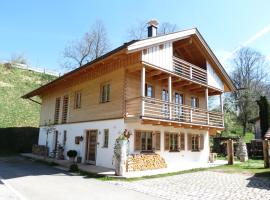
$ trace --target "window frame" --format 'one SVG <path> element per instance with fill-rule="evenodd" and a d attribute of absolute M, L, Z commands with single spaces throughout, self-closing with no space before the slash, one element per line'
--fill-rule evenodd
<path fill-rule="evenodd" d="M 192 140 L 191 143 L 191 151 L 195 152 L 199 152 L 200 150 L 200 143 L 199 145 L 200 141 L 200 135 L 198 134 L 192 134 L 191 139 Z"/>
<path fill-rule="evenodd" d="M 199 97 L 197 96 L 191 96 L 190 99 L 190 106 L 193 108 L 199 108 L 200 105 L 199 101 Z M 195 102 L 193 102 L 193 98 L 195 101 Z M 193 104 L 195 103 L 195 105 Z"/>
<path fill-rule="evenodd" d="M 169 152 L 179 152 L 179 140 L 178 142 L 179 133 L 169 133 Z M 172 138 L 174 143 L 173 146 L 174 147 L 172 150 Z"/>
<path fill-rule="evenodd" d="M 101 84 L 100 87 L 100 103 L 106 103 L 111 101 L 111 82 L 105 82 Z M 105 86 L 107 86 L 106 89 L 106 94 L 103 94 L 105 90 L 104 89 Z M 109 87 L 109 91 L 108 89 Z"/>
<path fill-rule="evenodd" d="M 145 83 L 145 95 L 144 93 L 145 97 L 150 98 L 155 98 L 155 89 L 153 85 L 154 84 L 149 83 Z M 151 87 L 151 96 L 148 96 L 148 88 Z"/>
<path fill-rule="evenodd" d="M 109 146 L 109 129 L 104 129 L 103 132 L 103 148 L 108 148 Z M 107 134 L 107 138 L 106 136 Z"/>
<path fill-rule="evenodd" d="M 140 140 L 140 150 L 142 153 L 153 152 L 153 131 L 141 131 Z M 148 149 L 148 139 L 150 138 L 146 137 L 148 136 L 151 135 L 150 139 L 151 137 L 151 139 L 150 143 L 151 149 Z M 145 134 L 145 144 L 143 145 L 143 138 L 143 134 Z M 145 147 L 145 149 L 143 149 L 143 147 L 144 145 Z"/>
<path fill-rule="evenodd" d="M 82 92 L 80 91 L 75 91 L 74 96 L 74 109 L 80 109 L 81 108 L 82 100 Z M 79 104 L 78 101 L 78 94 L 79 96 Z"/>

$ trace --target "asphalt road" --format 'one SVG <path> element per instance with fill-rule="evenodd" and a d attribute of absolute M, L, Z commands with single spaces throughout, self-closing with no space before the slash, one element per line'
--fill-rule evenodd
<path fill-rule="evenodd" d="M 21 157 L 5 157 L 7 158 L 0 157 L 0 200 L 43 200 L 85 200 L 83 199 L 92 200 L 117 200 L 140 200 L 145 199 L 149 200 L 160 199 L 155 197 L 131 190 L 115 185 L 94 179 L 88 178 L 81 176 L 72 175 L 62 170 L 49 166 L 27 160 Z"/>

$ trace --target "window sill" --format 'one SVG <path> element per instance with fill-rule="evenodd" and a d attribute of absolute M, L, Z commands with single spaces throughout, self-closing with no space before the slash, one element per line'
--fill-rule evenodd
<path fill-rule="evenodd" d="M 101 100 L 100 104 L 109 103 L 110 101 L 111 100 L 107 101 L 102 102 Z"/>
<path fill-rule="evenodd" d="M 148 151 L 146 150 L 142 151 L 139 152 L 142 154 L 153 154 L 154 152 L 155 151 L 149 150 Z"/>
<path fill-rule="evenodd" d="M 168 151 L 173 153 L 174 152 L 180 152 L 180 150 L 170 150 Z"/>
<path fill-rule="evenodd" d="M 108 146 L 102 146 L 102 148 L 107 149 L 108 149 Z"/>

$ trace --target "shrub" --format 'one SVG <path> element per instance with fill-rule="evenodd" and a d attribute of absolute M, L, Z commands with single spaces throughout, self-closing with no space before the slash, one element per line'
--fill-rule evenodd
<path fill-rule="evenodd" d="M 75 150 L 69 150 L 67 153 L 68 157 L 73 158 L 75 158 L 77 155 L 77 151 Z"/>
<path fill-rule="evenodd" d="M 70 164 L 69 171 L 72 172 L 78 172 L 79 170 L 78 165 L 76 164 L 72 164 L 71 166 Z"/>

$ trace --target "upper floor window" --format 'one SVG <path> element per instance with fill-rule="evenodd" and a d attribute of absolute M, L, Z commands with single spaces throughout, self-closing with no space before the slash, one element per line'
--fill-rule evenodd
<path fill-rule="evenodd" d="M 109 129 L 104 129 L 104 135 L 103 146 L 104 148 L 108 148 L 109 138 Z"/>
<path fill-rule="evenodd" d="M 58 124 L 59 123 L 59 119 L 60 109 L 61 97 L 58 97 L 57 99 L 56 97 L 55 106 L 54 121 L 55 124 Z"/>
<path fill-rule="evenodd" d="M 74 102 L 74 108 L 77 109 L 81 108 L 81 92 L 77 91 L 76 93 L 75 91 Z"/>
<path fill-rule="evenodd" d="M 62 123 L 66 123 L 67 121 L 68 109 L 69 97 L 70 96 L 66 95 L 63 97 L 63 101 L 62 114 Z"/>
<path fill-rule="evenodd" d="M 100 101 L 101 103 L 105 103 L 110 101 L 110 83 L 106 83 L 102 85 L 101 88 L 101 96 Z"/>
<path fill-rule="evenodd" d="M 194 108 L 199 108 L 199 98 L 197 97 L 193 97 L 195 96 L 191 97 L 191 107 Z"/>
<path fill-rule="evenodd" d="M 178 104 L 183 105 L 184 101 L 184 99 L 183 94 L 181 94 L 177 92 L 175 92 L 175 103 Z"/>
<path fill-rule="evenodd" d="M 154 98 L 154 90 L 153 86 L 149 84 L 145 84 L 145 96 L 147 97 Z"/>

